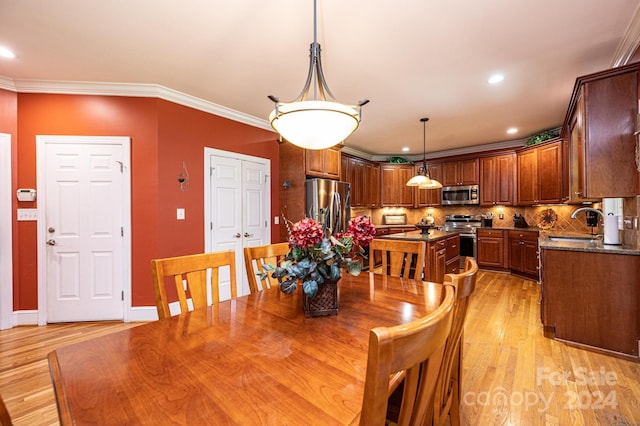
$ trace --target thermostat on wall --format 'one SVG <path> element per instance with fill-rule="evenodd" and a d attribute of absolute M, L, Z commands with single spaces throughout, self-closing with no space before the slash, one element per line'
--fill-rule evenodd
<path fill-rule="evenodd" d="M 36 190 L 34 189 L 26 189 L 22 188 L 17 190 L 17 197 L 18 201 L 35 201 L 36 197 Z"/>

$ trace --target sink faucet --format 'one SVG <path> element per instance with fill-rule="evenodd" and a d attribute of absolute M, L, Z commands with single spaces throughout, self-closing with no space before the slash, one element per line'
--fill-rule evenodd
<path fill-rule="evenodd" d="M 573 219 L 575 219 L 576 218 L 578 213 L 584 211 L 590 211 L 601 215 L 603 218 L 604 220 L 604 215 L 600 210 L 588 207 L 584 207 L 576 210 L 572 213 L 570 217 Z"/>
<path fill-rule="evenodd" d="M 605 219 L 605 215 L 602 211 L 592 208 L 587 207 L 583 207 L 576 210 L 572 213 L 570 217 L 574 220 L 576 218 L 578 213 L 583 211 L 588 212 L 593 212 L 598 214 L 602 216 L 603 220 L 603 224 L 604 244 L 608 244 L 617 245 L 619 244 L 617 232 L 617 227 L 615 231 L 609 232 L 607 222 Z"/>

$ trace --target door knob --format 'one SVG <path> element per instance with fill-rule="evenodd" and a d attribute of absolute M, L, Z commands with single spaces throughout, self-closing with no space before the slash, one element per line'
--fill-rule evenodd
<path fill-rule="evenodd" d="M 53 239 L 49 239 L 47 242 L 47 244 L 52 246 L 56 245 L 56 241 Z"/>
<path fill-rule="evenodd" d="M 53 233 L 55 232 L 55 228 L 53 227 L 49 227 L 48 230 L 49 233 Z"/>
<path fill-rule="evenodd" d="M 244 237 L 251 237 L 254 235 L 252 234 L 248 234 L 250 233 L 246 232 L 244 233 Z"/>
<path fill-rule="evenodd" d="M 233 236 L 236 238 L 241 238 L 241 234 L 239 233 L 237 233 Z"/>

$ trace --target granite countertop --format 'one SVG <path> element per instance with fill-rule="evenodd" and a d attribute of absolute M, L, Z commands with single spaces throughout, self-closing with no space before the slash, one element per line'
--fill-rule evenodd
<path fill-rule="evenodd" d="M 402 240 L 431 242 L 446 238 L 452 235 L 459 233 L 459 231 L 440 231 L 436 229 L 428 231 L 428 234 L 424 234 L 419 231 L 412 231 L 380 236 L 375 238 Z"/>
<path fill-rule="evenodd" d="M 405 225 L 400 224 L 386 225 L 382 225 L 374 224 L 375 228 L 378 229 L 383 229 L 402 228 L 408 228 L 410 227 L 415 228 L 417 229 L 414 224 L 403 224 Z"/>
<path fill-rule="evenodd" d="M 603 243 L 602 236 L 593 236 L 596 238 L 588 239 L 591 235 L 568 232 L 559 232 L 547 231 L 545 232 L 540 232 L 539 243 L 540 249 L 589 252 L 598 253 L 620 254 L 629 255 L 640 255 L 640 248 L 635 246 L 623 245 L 608 245 Z M 552 239 L 554 236 L 568 238 L 586 239 L 582 241 L 569 240 L 565 241 Z"/>
<path fill-rule="evenodd" d="M 494 226 L 490 227 L 480 227 L 477 229 L 484 230 L 491 230 L 493 229 L 498 230 L 515 231 L 542 232 L 541 228 L 535 227 L 530 227 L 522 228 L 511 226 Z"/>

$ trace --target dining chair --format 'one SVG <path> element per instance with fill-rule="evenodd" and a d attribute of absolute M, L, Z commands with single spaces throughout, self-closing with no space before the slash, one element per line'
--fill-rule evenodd
<path fill-rule="evenodd" d="M 0 395 L 0 426 L 12 426 L 12 421 L 8 411 L 4 402 L 4 401 Z"/>
<path fill-rule="evenodd" d="M 384 425 L 386 421 L 387 405 L 390 389 L 390 381 L 394 374 L 405 371 L 404 386 L 397 425 L 420 425 L 425 423 L 433 398 L 436 381 L 442 360 L 446 341 L 451 329 L 455 291 L 452 286 L 446 284 L 443 288 L 443 301 L 435 311 L 421 318 L 408 323 L 389 327 L 377 327 L 370 331 L 368 356 L 362 409 L 359 421 L 360 425 Z"/>
<path fill-rule="evenodd" d="M 157 310 L 160 319 L 171 316 L 166 288 L 168 278 L 172 278 L 176 288 L 181 314 L 189 310 L 187 299 L 187 288 L 191 298 L 194 310 L 208 305 L 207 294 L 207 284 L 210 284 L 213 307 L 217 306 L 220 300 L 219 293 L 219 273 L 221 267 L 229 267 L 231 298 L 237 297 L 235 253 L 233 250 L 217 252 L 198 254 L 152 260 L 151 263 Z M 210 283 L 207 282 L 207 270 L 211 270 Z"/>
<path fill-rule="evenodd" d="M 412 278 L 420 280 L 422 277 L 426 247 L 424 242 L 420 241 L 411 241 L 380 239 L 373 239 L 370 245 L 370 257 L 375 260 L 376 251 L 380 252 L 382 261 L 382 265 L 380 270 L 383 275 L 388 275 L 396 277 Z M 376 267 L 373 272 L 379 272 Z M 415 271 L 411 277 L 411 270 Z"/>
<path fill-rule="evenodd" d="M 443 360 L 437 380 L 433 407 L 432 424 L 438 426 L 444 425 L 448 417 L 450 417 L 450 426 L 460 425 L 461 368 L 463 341 L 463 329 L 471 295 L 475 289 L 478 267 L 476 260 L 472 257 L 466 257 L 464 271 L 458 274 L 446 274 L 444 278 L 444 284 L 453 286 L 456 290 L 456 298 L 453 310 L 453 320 L 450 334 L 445 345 Z"/>
<path fill-rule="evenodd" d="M 285 242 L 267 245 L 244 248 L 244 259 L 250 292 L 254 293 L 260 290 L 274 286 L 278 286 L 278 280 L 267 274 L 265 278 L 260 280 L 260 287 L 258 287 L 258 274 L 262 274 L 264 271 L 263 265 L 268 264 L 279 265 L 280 261 L 289 251 L 289 243 Z"/>

